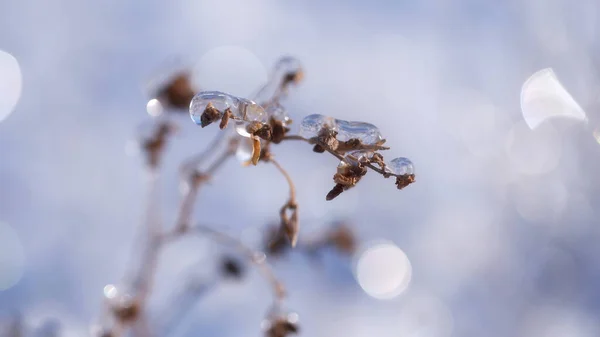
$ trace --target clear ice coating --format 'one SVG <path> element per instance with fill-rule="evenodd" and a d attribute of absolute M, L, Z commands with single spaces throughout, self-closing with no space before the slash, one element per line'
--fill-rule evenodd
<path fill-rule="evenodd" d="M 522 86 L 520 99 L 521 109 L 524 119 L 530 129 L 534 129 L 549 118 L 558 117 L 568 118 L 581 121 L 587 120 L 585 112 L 561 83 L 551 68 L 547 68 L 539 71 L 530 76 Z"/>
<path fill-rule="evenodd" d="M 222 112 L 229 108 L 230 108 L 235 115 L 238 111 L 238 107 L 240 103 L 240 99 L 232 95 L 218 91 L 203 91 L 194 96 L 190 104 L 190 117 L 197 125 L 201 125 L 201 117 L 207 106 L 210 103 L 217 109 Z"/>
<path fill-rule="evenodd" d="M 411 160 L 407 158 L 403 157 L 392 159 L 386 166 L 387 171 L 393 174 L 398 175 L 403 175 L 414 174 L 415 170 L 414 171 L 414 166 Z"/>
<path fill-rule="evenodd" d="M 293 57 L 287 56 L 278 60 L 268 81 L 258 92 L 254 97 L 254 100 L 265 106 L 277 101 L 281 98 L 281 96 L 286 94 L 287 85 L 292 78 L 295 81 L 299 80 L 303 73 L 300 61 Z"/>
<path fill-rule="evenodd" d="M 336 121 L 334 118 L 318 114 L 313 114 L 305 117 L 302 121 L 300 127 L 299 134 L 305 138 L 309 138 L 316 137 L 323 128 L 327 127 L 335 130 L 336 125 Z"/>
<path fill-rule="evenodd" d="M 373 156 L 374 152 L 373 151 L 357 150 L 353 150 L 355 151 L 350 151 L 345 154 L 344 159 L 341 163 L 345 162 L 352 165 L 356 165 L 361 162 L 366 162 Z"/>
<path fill-rule="evenodd" d="M 236 120 L 235 127 L 238 134 L 244 137 L 251 137 L 246 128 L 249 123 L 256 121 L 264 123 L 268 122 L 268 117 L 267 113 L 261 106 L 254 102 L 250 100 L 242 98 L 239 98 L 240 103 L 239 104 L 237 113 L 233 113 L 243 120 Z"/>
<path fill-rule="evenodd" d="M 380 142 L 383 138 L 379 130 L 375 125 L 363 122 L 347 121 L 317 114 L 313 114 L 306 117 L 302 120 L 300 128 L 300 135 L 307 138 L 315 137 L 323 127 L 328 126 L 329 128 L 338 132 L 337 139 L 341 141 L 347 141 L 351 139 L 358 139 L 365 145 L 374 145 Z"/>
<path fill-rule="evenodd" d="M 251 139 L 249 138 L 244 138 L 246 139 L 241 139 L 237 147 L 235 155 L 237 160 L 241 163 L 243 164 L 247 163 L 252 159 L 253 149 L 253 144 Z"/>
<path fill-rule="evenodd" d="M 335 121 L 336 125 L 336 130 L 338 133 L 337 139 L 341 141 L 347 141 L 354 138 L 360 140 L 363 144 L 368 145 L 374 145 L 378 143 L 383 139 L 381 134 L 379 130 L 375 125 L 363 122 L 348 121 L 336 119 Z"/>

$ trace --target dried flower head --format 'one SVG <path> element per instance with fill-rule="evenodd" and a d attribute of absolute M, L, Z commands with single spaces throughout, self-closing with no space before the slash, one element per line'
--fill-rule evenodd
<path fill-rule="evenodd" d="M 225 278 L 239 280 L 243 277 L 245 271 L 242 263 L 238 260 L 230 256 L 226 256 L 222 258 L 221 265 L 221 272 Z"/>
<path fill-rule="evenodd" d="M 290 246 L 287 238 L 279 226 L 271 226 L 266 232 L 263 243 L 264 249 L 269 255 L 274 256 L 280 256 L 287 252 Z"/>
<path fill-rule="evenodd" d="M 271 316 L 268 320 L 264 326 L 265 334 L 266 337 L 285 337 L 299 332 L 298 315 L 295 313 L 283 314 L 285 313 L 280 313 Z"/>
<path fill-rule="evenodd" d="M 122 295 L 118 300 L 113 303 L 112 310 L 113 314 L 117 320 L 123 323 L 129 323 L 135 321 L 138 317 L 141 310 L 139 301 L 132 297 L 126 295 Z"/>
<path fill-rule="evenodd" d="M 190 77 L 190 73 L 185 72 L 174 75 L 170 81 L 157 92 L 157 96 L 162 104 L 166 106 L 180 110 L 187 110 L 195 93 L 191 84 Z"/>
<path fill-rule="evenodd" d="M 222 118 L 223 113 L 214 106 L 212 102 L 209 102 L 206 107 L 200 118 L 201 122 L 201 127 L 205 127 Z M 225 113 L 227 117 L 224 122 L 220 123 L 226 125 L 231 115 L 230 109 Z"/>
<path fill-rule="evenodd" d="M 143 149 L 146 155 L 146 159 L 149 167 L 157 167 L 159 163 L 167 141 L 169 135 L 170 135 L 177 130 L 176 126 L 174 124 L 164 121 L 158 124 L 154 129 L 153 134 L 147 139 L 143 140 Z"/>
<path fill-rule="evenodd" d="M 341 223 L 328 233 L 327 237 L 326 242 L 334 247 L 340 252 L 344 254 L 350 255 L 354 253 L 356 249 L 356 239 L 352 230 L 345 224 Z"/>
<path fill-rule="evenodd" d="M 357 161 L 348 160 L 346 161 L 341 161 L 337 168 L 337 172 L 334 176 L 333 179 L 336 184 L 332 190 L 326 195 L 326 200 L 332 200 L 344 191 L 353 187 L 354 187 L 367 172 L 366 166 L 365 168 L 362 163 Z"/>

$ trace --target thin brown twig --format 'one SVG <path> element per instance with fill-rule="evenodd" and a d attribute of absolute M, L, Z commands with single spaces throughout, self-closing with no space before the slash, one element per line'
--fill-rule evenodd
<path fill-rule="evenodd" d="M 287 171 L 281 166 L 279 162 L 274 159 L 274 158 L 271 157 L 267 160 L 270 162 L 276 167 L 285 178 L 289 186 L 290 192 L 289 203 L 296 203 L 296 191 L 295 186 L 291 177 Z"/>
<path fill-rule="evenodd" d="M 200 172 L 196 170 L 184 179 L 189 180 L 182 182 L 188 185 L 188 189 L 184 197 L 181 202 L 175 226 L 176 231 L 184 232 L 189 223 L 191 216 L 198 193 L 201 184 L 209 179 L 226 161 L 229 158 L 234 154 L 237 146 L 237 138 L 232 138 L 228 147 L 208 168 L 205 172 Z M 206 156 L 209 154 L 206 150 L 202 153 Z M 196 156 L 196 158 L 200 158 L 200 156 Z"/>
<path fill-rule="evenodd" d="M 310 144 L 317 144 L 324 148 L 328 152 L 340 160 L 344 160 L 344 157 L 338 153 L 332 150 L 325 144 L 315 139 L 308 139 L 303 137 L 299 135 L 288 135 L 283 137 L 283 140 L 300 140 L 306 142 Z M 397 176 L 388 172 L 386 172 L 370 163 L 363 163 L 372 170 L 384 176 L 384 177 Z"/>
<path fill-rule="evenodd" d="M 271 156 L 269 155 L 266 161 L 273 163 L 278 170 L 285 178 L 289 186 L 290 194 L 289 198 L 286 202 L 280 209 L 281 228 L 287 235 L 292 247 L 295 247 L 298 239 L 299 228 L 298 215 L 298 205 L 296 201 L 296 191 L 295 186 L 291 177 L 287 171 Z M 291 216 L 288 216 L 288 211 L 292 211 Z"/>

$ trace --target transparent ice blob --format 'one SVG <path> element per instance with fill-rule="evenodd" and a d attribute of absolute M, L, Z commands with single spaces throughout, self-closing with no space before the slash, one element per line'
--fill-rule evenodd
<path fill-rule="evenodd" d="M 238 107 L 240 103 L 240 99 L 238 97 L 219 91 L 204 91 L 195 95 L 190 104 L 190 117 L 197 125 L 201 125 L 201 117 L 209 103 L 213 105 L 218 111 L 223 112 L 229 108 L 235 116 L 238 111 Z"/>
<path fill-rule="evenodd" d="M 336 119 L 336 131 L 338 131 L 337 139 L 341 141 L 347 141 L 351 139 L 359 139 L 363 144 L 368 145 L 375 145 L 383 139 L 381 134 L 379 130 L 375 125 L 363 122 L 352 121 L 348 121 Z"/>
<path fill-rule="evenodd" d="M 268 119 L 268 116 L 265 110 L 259 105 L 253 101 L 247 99 L 239 98 L 240 103 L 239 104 L 237 113 L 233 113 L 241 119 L 236 121 L 236 129 L 237 133 L 243 137 L 251 137 L 250 133 L 248 132 L 246 127 L 249 123 L 256 122 L 266 123 Z"/>
<path fill-rule="evenodd" d="M 395 175 L 407 175 L 415 173 L 414 165 L 410 159 L 403 157 L 392 159 L 386 166 L 387 171 Z"/>
<path fill-rule="evenodd" d="M 302 137 L 309 138 L 316 137 L 322 129 L 326 127 L 335 130 L 336 125 L 336 121 L 334 118 L 318 114 L 312 114 L 304 118 L 301 123 L 299 132 Z"/>

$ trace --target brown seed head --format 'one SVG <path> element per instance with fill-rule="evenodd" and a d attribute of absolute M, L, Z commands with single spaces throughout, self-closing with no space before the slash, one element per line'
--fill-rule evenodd
<path fill-rule="evenodd" d="M 396 180 L 396 184 L 398 189 L 402 189 L 415 182 L 415 175 L 413 174 L 410 174 L 406 175 L 402 175 L 397 177 Z"/>
<path fill-rule="evenodd" d="M 177 109 L 183 109 L 188 110 L 190 103 L 194 96 L 194 91 L 191 84 L 189 74 L 185 73 L 182 73 L 175 76 L 170 83 L 166 85 L 163 89 L 159 90 L 158 95 L 167 105 Z"/>
<path fill-rule="evenodd" d="M 201 127 L 203 128 L 214 122 L 218 121 L 217 120 L 221 119 L 222 113 L 216 108 L 214 106 L 211 102 L 209 102 L 201 116 Z"/>

